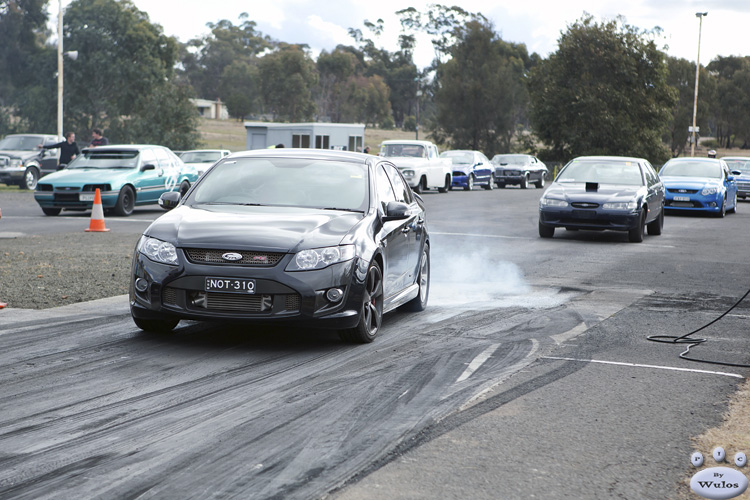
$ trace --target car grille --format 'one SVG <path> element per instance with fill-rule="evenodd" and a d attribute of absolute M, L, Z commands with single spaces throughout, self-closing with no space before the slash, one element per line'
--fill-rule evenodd
<path fill-rule="evenodd" d="M 698 192 L 698 190 L 696 189 L 668 189 L 666 190 L 668 193 L 687 194 L 694 194 Z"/>
<path fill-rule="evenodd" d="M 521 175 L 521 171 L 517 170 L 504 170 L 502 175 L 509 176 L 516 176 Z"/>
<path fill-rule="evenodd" d="M 703 204 L 697 201 L 692 201 L 684 202 L 680 201 L 666 200 L 665 205 L 666 207 L 685 208 L 703 208 Z"/>
<path fill-rule="evenodd" d="M 296 312 L 300 310 L 301 298 L 299 294 L 247 294 L 212 292 L 190 291 L 187 295 L 192 308 L 204 309 L 214 311 L 234 311 L 248 313 L 257 313 L 270 312 L 273 308 L 273 304 L 277 303 L 276 310 L 282 309 L 287 312 Z M 168 306 L 181 307 L 181 301 L 178 297 L 184 296 L 184 291 L 173 287 L 165 287 L 162 291 L 162 304 Z"/>
<path fill-rule="evenodd" d="M 571 206 L 577 208 L 588 208 L 588 209 L 600 207 L 598 203 L 588 202 L 573 202 L 572 201 Z"/>
<path fill-rule="evenodd" d="M 738 182 L 737 185 L 738 189 L 745 191 L 750 190 L 750 182 Z"/>
<path fill-rule="evenodd" d="M 220 265 L 246 265 L 262 267 L 271 267 L 275 265 L 284 257 L 285 253 L 277 253 L 259 252 L 228 250 L 200 249 L 190 249 L 185 249 L 186 255 L 191 262 L 199 264 Z M 222 256 L 227 253 L 235 253 L 243 255 L 240 260 L 232 261 L 223 260 Z"/>

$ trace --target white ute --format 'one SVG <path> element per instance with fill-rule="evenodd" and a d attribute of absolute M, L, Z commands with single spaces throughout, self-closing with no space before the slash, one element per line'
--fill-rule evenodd
<path fill-rule="evenodd" d="M 440 157 L 436 146 L 431 141 L 411 140 L 386 140 L 381 145 L 380 156 L 387 157 L 402 173 L 414 192 L 420 193 L 428 189 L 437 189 L 441 194 L 448 191 L 452 182 L 452 166 L 451 161 Z"/>

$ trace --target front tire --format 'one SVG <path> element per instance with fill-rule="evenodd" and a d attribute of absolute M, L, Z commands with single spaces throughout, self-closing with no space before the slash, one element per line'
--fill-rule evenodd
<path fill-rule="evenodd" d="M 374 340 L 382 323 L 383 309 L 383 284 L 382 273 L 378 264 L 373 261 L 369 266 L 365 280 L 365 288 L 363 292 L 363 299 L 360 308 L 360 317 L 359 322 L 356 327 L 340 331 L 340 336 L 343 340 L 360 343 L 369 343 Z"/>
<path fill-rule="evenodd" d="M 470 174 L 467 179 L 467 183 L 465 187 L 464 188 L 465 191 L 469 191 L 473 190 L 474 184 L 474 178 L 473 174 Z"/>
<path fill-rule="evenodd" d="M 416 187 L 413 189 L 415 193 L 420 194 L 424 193 L 426 189 L 426 179 L 425 177 L 421 177 Z"/>
<path fill-rule="evenodd" d="M 721 205 L 720 210 L 716 215 L 719 219 L 725 217 L 726 213 L 726 203 L 727 205 L 726 195 L 725 195 Z"/>
<path fill-rule="evenodd" d="M 58 208 L 42 208 L 43 213 L 48 216 L 55 216 L 59 215 L 62 209 Z"/>
<path fill-rule="evenodd" d="M 30 166 L 25 170 L 23 178 L 19 183 L 19 187 L 24 190 L 34 190 L 36 187 L 40 176 L 39 171 L 36 167 Z"/>
<path fill-rule="evenodd" d="M 147 319 L 137 318 L 133 316 L 132 318 L 137 327 L 146 332 L 155 333 L 169 333 L 176 327 L 179 322 L 179 319 Z"/>
<path fill-rule="evenodd" d="M 629 241 L 633 243 L 639 243 L 643 241 L 644 237 L 644 233 L 646 213 L 645 210 L 642 210 L 638 225 L 634 228 L 629 231 L 628 234 Z"/>
<path fill-rule="evenodd" d="M 545 225 L 540 221 L 539 220 L 538 226 L 539 236 L 542 238 L 551 238 L 554 236 L 555 228 L 550 226 Z"/>
<path fill-rule="evenodd" d="M 647 231 L 649 235 L 661 235 L 663 227 L 664 219 L 664 210 L 662 206 L 661 214 L 653 221 L 647 225 Z"/>
<path fill-rule="evenodd" d="M 416 297 L 402 306 L 404 310 L 412 312 L 420 312 L 425 310 L 426 308 L 429 295 L 430 277 L 430 264 L 429 247 L 425 245 L 420 263 L 419 274 L 417 278 L 417 282 L 419 285 L 419 293 Z"/>
<path fill-rule="evenodd" d="M 124 186 L 121 190 L 114 208 L 115 215 L 124 216 L 128 216 L 132 214 L 135 206 L 135 194 L 133 190 L 130 186 Z"/>

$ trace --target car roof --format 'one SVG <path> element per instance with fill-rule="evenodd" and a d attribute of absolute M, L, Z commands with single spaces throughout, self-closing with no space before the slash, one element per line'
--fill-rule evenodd
<path fill-rule="evenodd" d="M 231 152 L 230 150 L 222 149 L 195 149 L 193 150 L 182 150 L 181 153 L 206 152 Z"/>
<path fill-rule="evenodd" d="M 574 160 L 585 160 L 600 161 L 604 160 L 609 161 L 620 161 L 643 162 L 647 162 L 644 158 L 633 157 L 623 156 L 616 156 L 600 155 L 598 156 L 580 156 L 573 159 Z"/>
<path fill-rule="evenodd" d="M 277 158 L 281 157 L 305 159 L 313 159 L 337 161 L 347 161 L 361 163 L 365 163 L 370 160 L 379 158 L 369 154 L 356 152 L 335 150 L 330 150 L 307 148 L 269 148 L 267 149 L 261 149 L 242 151 L 233 153 L 225 157 L 225 159 L 240 158 L 268 157 Z"/>
<path fill-rule="evenodd" d="M 381 143 L 382 144 L 398 144 L 419 145 L 431 145 L 433 144 L 429 141 L 417 140 L 386 140 Z"/>
<path fill-rule="evenodd" d="M 726 160 L 742 160 L 746 161 L 750 160 L 750 157 L 736 156 L 724 156 L 719 159 Z"/>

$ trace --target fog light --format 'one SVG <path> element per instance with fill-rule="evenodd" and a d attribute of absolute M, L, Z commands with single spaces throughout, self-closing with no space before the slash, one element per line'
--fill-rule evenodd
<path fill-rule="evenodd" d="M 146 291 L 148 287 L 148 281 L 142 278 L 137 278 L 134 285 L 137 291 L 142 293 Z"/>
<path fill-rule="evenodd" d="M 326 293 L 326 297 L 329 301 L 334 303 L 338 302 L 342 299 L 343 295 L 343 291 L 341 289 L 335 288 L 331 288 L 333 289 L 329 289 Z"/>

